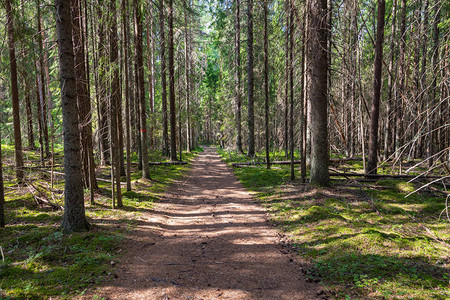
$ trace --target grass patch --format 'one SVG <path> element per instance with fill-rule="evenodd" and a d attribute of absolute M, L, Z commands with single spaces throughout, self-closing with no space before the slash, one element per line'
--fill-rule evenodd
<path fill-rule="evenodd" d="M 126 241 L 129 231 L 134 228 L 145 212 L 151 211 L 155 202 L 165 191 L 171 183 L 185 174 L 190 166 L 182 165 L 179 166 L 151 166 L 150 170 L 153 181 L 141 180 L 141 172 L 133 168 L 132 181 L 133 190 L 128 192 L 123 187 L 122 192 L 124 208 L 112 210 L 111 187 L 109 183 L 98 180 L 99 190 L 95 198 L 95 206 L 86 202 L 86 214 L 89 222 L 94 226 L 89 232 L 64 235 L 59 228 L 63 213 L 46 206 L 37 205 L 27 186 L 18 186 L 15 182 L 13 169 L 5 167 L 4 172 L 6 194 L 5 215 L 8 227 L 0 230 L 0 243 L 6 260 L 0 262 L 0 299 L 44 299 L 54 297 L 69 299 L 82 294 L 89 288 L 114 278 L 114 262 L 124 254 L 118 246 Z M 49 176 L 45 173 L 36 173 L 29 171 L 26 178 L 34 184 L 46 187 L 54 202 L 62 204 L 63 198 L 64 182 L 62 176 L 55 176 L 53 190 L 48 185 Z M 98 168 L 97 177 L 109 179 L 109 168 Z M 184 153 L 183 159 L 189 162 L 203 149 L 199 148 L 191 153 Z M 12 161 L 13 150 L 9 145 L 2 154 L 6 156 L 5 162 Z M 160 153 L 152 152 L 151 161 L 162 161 L 167 160 Z M 27 151 L 27 157 L 32 157 L 34 161 L 40 157 L 33 152 Z M 86 189 L 86 200 L 89 194 Z"/>
<path fill-rule="evenodd" d="M 405 199 L 406 195 L 417 188 L 414 184 L 398 180 L 382 180 L 372 183 L 363 184 L 360 190 L 346 183 L 336 183 L 330 188 L 318 188 L 290 181 L 289 167 L 279 167 L 266 170 L 264 165 L 242 168 L 235 168 L 235 173 L 245 186 L 254 192 L 257 198 L 271 213 L 272 221 L 279 226 L 291 240 L 297 252 L 311 261 L 307 276 L 320 279 L 329 291 L 338 299 L 450 299 L 449 274 L 450 268 L 450 227 L 447 220 L 438 217 L 444 208 L 444 197 L 427 192 L 414 194 Z M 228 164 L 249 160 L 244 155 L 220 151 L 221 155 Z M 360 162 L 348 163 L 357 172 Z"/>

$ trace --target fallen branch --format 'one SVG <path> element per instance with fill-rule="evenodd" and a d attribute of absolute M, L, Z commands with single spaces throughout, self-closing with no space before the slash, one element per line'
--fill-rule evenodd
<path fill-rule="evenodd" d="M 265 162 L 248 162 L 246 163 L 233 163 L 232 166 L 235 167 L 251 166 L 256 165 L 264 165 L 267 163 Z M 291 161 L 271 161 L 270 164 L 273 165 L 290 165 L 291 163 Z M 294 161 L 294 164 L 299 164 L 302 162 L 300 161 Z"/>
<path fill-rule="evenodd" d="M 446 176 L 426 176 L 410 175 L 406 175 L 384 174 L 376 174 L 356 173 L 334 172 L 330 172 L 329 175 L 334 177 L 338 176 L 347 177 L 356 177 L 377 178 L 384 178 L 405 179 L 410 179 L 414 178 L 419 179 L 442 179 L 442 180 L 446 179 Z"/>
<path fill-rule="evenodd" d="M 59 210 L 63 210 L 63 208 L 61 205 L 52 202 L 47 199 L 45 193 L 44 193 L 31 183 L 27 183 L 28 188 L 33 197 L 39 206 L 40 205 L 47 205 L 55 209 Z"/>
<path fill-rule="evenodd" d="M 97 177 L 96 180 L 99 181 L 110 183 L 111 183 L 111 180 L 101 178 Z M 58 172 L 54 171 L 53 170 L 53 174 L 58 175 L 65 175 L 65 173 L 63 172 Z M 41 169 L 37 169 L 37 171 L 45 172 L 48 173 L 52 173 L 51 171 Z M 121 185 L 126 185 L 126 182 L 121 182 Z"/>
<path fill-rule="evenodd" d="M 264 165 L 267 163 L 264 161 L 256 162 L 234 163 L 231 165 L 234 167 L 252 166 L 255 165 Z M 338 163 L 348 161 L 359 161 L 363 159 L 361 158 L 340 158 L 338 159 L 330 159 L 330 162 L 334 163 Z M 270 164 L 273 165 L 290 165 L 292 161 L 271 161 Z M 293 162 L 295 163 L 293 164 L 301 164 L 301 160 L 297 160 Z"/>
<path fill-rule="evenodd" d="M 172 162 L 149 162 L 149 165 L 184 165 L 188 164 L 187 162 L 183 161 L 174 161 Z"/>

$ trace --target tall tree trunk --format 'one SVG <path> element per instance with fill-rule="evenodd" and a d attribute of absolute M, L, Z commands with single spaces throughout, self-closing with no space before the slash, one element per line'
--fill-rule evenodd
<path fill-rule="evenodd" d="M 0 133 L 0 227 L 5 227 L 5 216 L 4 212 L 5 202 L 4 192 L 3 179 L 3 174 L 2 155 L 1 144 L 2 146 L 1 130 Z M 1 90 L 0 92 L 1 94 Z"/>
<path fill-rule="evenodd" d="M 425 0 L 424 5 L 422 27 L 422 36 L 421 40 L 422 46 L 422 59 L 420 87 L 420 91 L 427 90 L 427 76 L 426 72 L 427 58 L 428 53 L 427 49 L 428 35 L 428 17 L 429 1 Z M 425 139 L 426 143 L 425 147 L 426 149 L 426 156 L 431 157 L 433 152 L 432 147 L 433 140 L 432 137 L 432 133 L 431 108 L 430 101 L 429 92 L 421 93 L 421 101 L 424 105 L 426 109 L 426 117 L 427 135 Z M 433 159 L 428 160 L 429 167 L 431 168 Z"/>
<path fill-rule="evenodd" d="M 241 44 L 240 16 L 240 0 L 235 0 L 236 5 L 235 30 L 235 82 L 236 86 L 235 91 L 236 113 L 236 126 L 237 134 L 236 143 L 237 149 L 239 153 L 243 153 L 242 140 L 242 132 L 241 109 L 242 104 L 241 99 L 241 58 L 240 54 Z"/>
<path fill-rule="evenodd" d="M 435 7 L 435 12 L 433 24 L 433 41 L 432 64 L 432 69 L 433 79 L 431 85 L 431 91 L 432 95 L 430 100 L 432 103 L 433 107 L 437 101 L 437 87 L 436 89 L 438 74 L 439 74 L 438 69 L 439 47 L 439 29 L 438 25 L 440 22 L 440 6 L 436 0 Z M 433 160 L 430 155 L 434 150 L 434 146 L 436 134 L 432 130 L 430 133 L 430 143 L 433 145 L 430 145 L 430 154 L 428 154 L 429 162 L 429 166 L 433 165 Z M 439 148 L 435 150 L 440 150 Z"/>
<path fill-rule="evenodd" d="M 400 29 L 399 36 L 400 40 L 399 55 L 399 66 L 400 66 L 398 75 L 399 85 L 398 92 L 399 96 L 395 99 L 396 107 L 396 120 L 395 145 L 395 156 L 398 160 L 401 156 L 400 147 L 402 146 L 403 134 L 403 97 L 405 97 L 406 89 L 405 87 L 406 73 L 406 18 L 407 0 L 402 0 L 401 12 L 400 19 Z"/>
<path fill-rule="evenodd" d="M 267 169 L 270 169 L 270 156 L 269 133 L 270 135 L 269 128 L 269 73 L 268 50 L 268 0 L 264 0 L 264 85 L 265 107 L 265 139 L 266 161 L 266 165 Z"/>
<path fill-rule="evenodd" d="M 396 27 L 397 5 L 397 0 L 393 0 L 392 15 L 391 33 L 390 42 L 390 53 L 388 69 L 389 69 L 388 86 L 388 90 L 386 110 L 386 124 L 384 132 L 384 159 L 387 160 L 391 154 L 392 142 L 394 135 L 392 134 L 393 122 L 395 119 L 391 115 L 393 108 L 394 103 L 393 94 L 397 93 L 395 84 L 396 80 L 395 75 L 397 67 L 394 63 L 395 55 L 395 49 Z"/>
<path fill-rule="evenodd" d="M 14 28 L 12 10 L 11 4 L 11 0 L 6 0 L 7 25 L 8 41 L 10 64 L 11 90 L 12 99 L 13 117 L 14 132 L 15 150 L 16 172 L 16 177 L 19 183 L 23 182 L 24 178 L 22 145 L 21 136 L 20 115 L 19 104 L 19 93 L 18 89 L 17 68 L 17 64 L 15 51 Z"/>
<path fill-rule="evenodd" d="M 190 74 L 191 70 L 190 66 L 190 48 L 189 41 L 188 18 L 188 9 L 190 6 L 189 0 L 188 0 L 186 4 L 185 17 L 185 79 L 186 101 L 186 143 L 188 153 L 192 150 L 192 137 L 190 119 Z M 181 129 L 181 122 L 179 125 Z M 181 154 L 181 148 L 180 151 Z M 181 161 L 181 155 L 180 158 Z"/>
<path fill-rule="evenodd" d="M 247 67 L 248 87 L 248 145 L 248 151 L 247 155 L 250 157 L 255 157 L 255 150 L 254 115 L 254 81 L 253 72 L 254 72 L 253 59 L 253 0 L 247 0 L 247 15 L 248 19 L 247 32 L 247 48 L 248 58 L 247 56 L 248 63 Z"/>
<path fill-rule="evenodd" d="M 146 15 L 147 27 L 147 34 L 146 38 L 148 51 L 147 60 L 148 71 L 149 91 L 149 98 L 150 112 L 151 116 L 150 117 L 149 136 L 150 148 L 154 148 L 154 88 L 153 84 L 154 82 L 153 75 L 154 77 L 153 70 L 153 59 L 154 55 L 153 50 L 154 49 L 153 44 L 153 2 L 149 1 L 150 8 L 149 9 L 150 13 Z"/>
<path fill-rule="evenodd" d="M 106 63 L 105 59 L 106 55 L 105 47 L 106 43 L 105 24 L 107 24 L 104 19 L 108 16 L 103 14 L 103 0 L 98 0 L 98 11 L 99 25 L 98 34 L 99 38 L 98 47 L 98 55 L 99 59 L 98 66 L 99 88 L 98 92 L 99 104 L 99 114 L 98 118 L 99 130 L 98 128 L 100 155 L 100 163 L 103 167 L 108 164 L 110 159 L 110 153 L 108 137 L 108 110 L 107 89 L 107 78 Z"/>
<path fill-rule="evenodd" d="M 86 70 L 85 51 L 83 39 L 84 32 L 82 23 L 81 4 L 79 0 L 71 0 L 71 6 L 73 22 L 73 37 L 75 61 L 76 82 L 79 119 L 79 124 L 81 141 L 82 163 L 85 186 L 93 190 L 98 189 L 97 183 L 95 177 L 95 167 L 93 163 L 92 126 L 91 128 L 91 105 L 87 83 Z"/>
<path fill-rule="evenodd" d="M 327 91 L 328 71 L 327 46 L 327 0 L 310 0 L 307 7 L 308 15 L 308 42 L 308 76 L 310 80 L 310 89 L 309 93 L 311 106 L 310 105 L 311 123 L 311 183 L 325 186 L 329 185 L 330 181 L 328 169 L 329 163 L 327 120 L 327 110 L 328 98 Z"/>
<path fill-rule="evenodd" d="M 300 157 L 301 163 L 300 168 L 301 176 L 301 180 L 304 184 L 306 181 L 306 99 L 305 95 L 306 69 L 306 52 L 306 21 L 305 19 L 306 13 L 303 18 L 302 29 L 302 46 L 301 50 L 302 54 L 301 68 L 302 70 L 300 87 L 301 85 L 300 104 L 300 126 L 301 132 L 300 141 Z"/>
<path fill-rule="evenodd" d="M 46 53 L 43 43 L 43 37 L 42 33 L 43 33 L 41 22 L 41 15 L 40 0 L 37 0 L 37 20 L 38 32 L 41 33 L 37 35 L 39 45 L 39 49 L 43 52 L 39 56 L 39 75 L 38 81 L 41 95 L 40 96 L 40 102 L 42 113 L 43 136 L 45 145 L 44 148 L 46 158 L 50 155 L 49 139 L 48 128 L 48 114 L 46 97 L 45 92 L 45 85 L 44 76 L 45 72 L 44 59 L 44 55 L 42 55 Z"/>
<path fill-rule="evenodd" d="M 374 70 L 373 93 L 373 99 L 370 113 L 371 117 L 369 141 L 369 151 L 366 169 L 366 173 L 371 174 L 377 174 L 378 150 L 378 138 L 379 116 L 379 110 L 381 93 L 383 53 L 384 31 L 385 4 L 385 0 L 378 0 L 377 23 L 377 28 L 375 50 Z"/>
<path fill-rule="evenodd" d="M 176 137 L 176 118 L 175 95 L 175 84 L 174 61 L 174 39 L 173 16 L 173 0 L 169 0 L 168 22 L 169 24 L 168 49 L 169 53 L 168 63 L 169 61 L 169 93 L 170 115 L 170 129 L 171 133 L 170 146 L 170 154 L 171 160 L 175 161 L 177 160 Z"/>
<path fill-rule="evenodd" d="M 290 159 L 291 163 L 290 165 L 291 171 L 291 175 L 290 177 L 292 181 L 295 180 L 294 159 L 294 150 L 295 146 L 294 135 L 294 14 L 292 5 L 295 5 L 289 1 L 289 16 L 290 22 L 289 20 L 290 25 L 289 32 L 289 82 L 290 110 L 289 120 L 290 118 L 289 127 L 289 131 Z"/>
<path fill-rule="evenodd" d="M 289 108 L 288 104 L 289 102 L 289 53 L 290 21 L 289 15 L 290 9 L 290 0 L 285 0 L 285 14 L 286 24 L 285 35 L 286 33 L 285 40 L 285 83 L 284 90 L 285 88 L 284 107 L 284 142 L 285 158 L 288 159 L 289 155 L 289 118 L 288 120 Z"/>
<path fill-rule="evenodd" d="M 167 79 L 166 60 L 165 29 L 165 25 L 164 0 L 160 0 L 160 34 L 161 42 L 160 40 L 161 48 L 161 94 L 162 100 L 163 126 L 163 147 L 162 151 L 163 155 L 168 156 L 169 154 L 169 148 L 168 125 L 167 98 Z"/>
<path fill-rule="evenodd" d="M 129 78 L 130 70 L 129 64 L 128 33 L 128 0 L 122 0 L 122 20 L 123 42 L 124 64 L 124 82 L 125 104 L 125 120 L 126 124 L 125 128 L 126 140 L 126 173 L 127 191 L 132 191 L 131 180 L 131 130 L 130 107 L 130 98 Z"/>
<path fill-rule="evenodd" d="M 116 191 L 117 205 L 119 208 L 123 206 L 122 201 L 120 177 L 121 172 L 120 167 L 121 156 L 122 150 L 120 149 L 119 138 L 120 131 L 119 130 L 119 122 L 121 119 L 119 116 L 120 111 L 119 107 L 121 103 L 120 94 L 120 87 L 119 68 L 120 68 L 118 56 L 117 33 L 118 31 L 117 24 L 116 1 L 110 1 L 109 5 L 110 23 L 109 21 L 110 64 L 110 71 L 111 77 L 110 84 L 110 97 L 109 101 L 110 111 L 110 140 L 111 162 L 111 167 L 114 174 L 112 182 L 116 187 Z"/>
<path fill-rule="evenodd" d="M 131 116 L 134 116 L 135 121 L 134 121 L 136 129 L 137 134 L 136 139 L 136 143 L 138 155 L 138 170 L 142 170 L 143 166 L 142 157 L 142 142 L 140 117 L 141 115 L 140 101 L 140 97 L 139 92 L 140 92 L 139 81 L 139 76 L 138 59 L 134 59 L 134 88 L 135 86 L 134 95 L 134 111 Z M 134 41 L 135 43 L 135 51 L 137 51 L 136 48 L 136 32 Z"/>
<path fill-rule="evenodd" d="M 136 63 L 138 79 L 137 83 L 139 99 L 138 98 L 140 112 L 139 116 L 140 122 L 140 135 L 141 141 L 142 163 L 142 177 L 147 179 L 151 179 L 150 174 L 148 160 L 147 130 L 146 119 L 145 89 L 144 82 L 143 48 L 142 50 L 143 44 L 142 21 L 141 9 L 139 4 L 139 0 L 134 0 L 135 18 L 135 32 L 136 42 L 135 46 L 136 50 Z"/>
<path fill-rule="evenodd" d="M 40 95 L 38 86 L 39 86 L 38 80 L 38 76 L 36 76 L 35 79 L 36 104 L 37 110 L 37 116 L 39 135 L 39 142 L 40 160 L 42 167 L 44 164 L 44 156 L 45 156 L 44 152 L 43 133 L 42 114 L 42 110 L 40 104 Z M 35 66 L 35 70 L 37 71 L 37 63 Z"/>
<path fill-rule="evenodd" d="M 63 0 L 55 0 L 56 14 L 56 24 L 60 70 L 61 100 L 63 121 L 64 141 L 65 194 L 65 205 L 64 214 L 61 226 L 65 232 L 82 231 L 88 230 L 90 226 L 86 219 L 85 214 L 80 145 L 80 133 L 78 127 L 78 115 L 76 82 L 72 36 L 72 21 L 70 9 L 70 2 Z"/>

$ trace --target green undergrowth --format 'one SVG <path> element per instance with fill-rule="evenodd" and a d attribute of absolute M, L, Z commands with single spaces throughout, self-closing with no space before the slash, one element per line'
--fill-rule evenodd
<path fill-rule="evenodd" d="M 190 165 L 150 166 L 151 180 L 142 180 L 140 171 L 134 167 L 132 177 L 132 191 L 126 191 L 126 186 L 122 184 L 123 209 L 112 209 L 111 192 L 111 183 L 98 180 L 99 190 L 95 195 L 95 205 L 89 203 L 89 191 L 85 190 L 86 214 L 92 228 L 89 232 L 68 234 L 63 234 L 59 228 L 63 212 L 37 203 L 31 194 L 36 192 L 31 186 L 38 187 L 48 200 L 56 204 L 63 205 L 63 177 L 59 175 L 54 176 L 54 185 L 51 189 L 49 174 L 44 172 L 28 171 L 26 175 L 28 183 L 20 186 L 15 182 L 13 170 L 6 165 L 4 172 L 6 194 L 5 215 L 7 226 L 0 230 L 0 244 L 3 255 L 0 261 L 0 299 L 46 299 L 54 297 L 71 299 L 76 295 L 82 295 L 89 288 L 114 278 L 114 264 L 124 253 L 118 246 L 128 240 L 128 233 L 142 221 L 144 213 L 151 211 L 154 203 L 164 192 L 170 184 L 188 171 Z M 109 180 L 109 168 L 98 168 L 96 177 Z M 5 162 L 12 161 L 13 152 L 2 146 Z M 184 153 L 183 160 L 189 161 L 203 149 L 199 148 L 191 153 Z M 157 153 L 153 153 L 149 161 L 164 161 L 166 158 Z M 39 158 L 33 151 L 26 151 L 24 156 Z M 120 180 L 125 183 L 125 176 Z"/>
<path fill-rule="evenodd" d="M 420 192 L 405 196 L 419 187 L 414 184 L 399 180 L 381 180 L 369 183 L 341 182 L 334 182 L 331 188 L 319 188 L 297 182 L 290 182 L 289 167 L 274 167 L 267 171 L 263 165 L 233 169 L 239 180 L 248 188 L 254 192 L 259 202 L 270 211 L 272 220 L 287 236 L 298 253 L 311 261 L 305 275 L 314 280 L 319 279 L 334 298 L 341 299 L 450 299 L 450 225 L 445 216 L 445 198 L 440 194 L 434 194 L 429 191 Z M 245 156 L 223 151 L 218 151 L 228 164 L 246 160 Z"/>

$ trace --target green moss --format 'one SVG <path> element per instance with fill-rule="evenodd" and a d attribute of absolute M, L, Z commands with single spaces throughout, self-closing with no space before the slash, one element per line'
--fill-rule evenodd
<path fill-rule="evenodd" d="M 302 221 L 309 222 L 316 222 L 322 220 L 332 219 L 336 219 L 345 221 L 345 218 L 344 218 L 339 214 L 334 213 L 323 207 L 316 206 L 312 206 L 306 210 L 305 214 L 301 217 Z"/>

